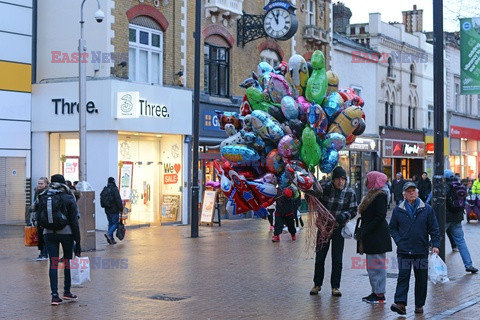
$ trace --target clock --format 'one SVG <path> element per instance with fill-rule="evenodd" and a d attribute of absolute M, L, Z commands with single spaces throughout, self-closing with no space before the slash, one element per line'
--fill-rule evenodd
<path fill-rule="evenodd" d="M 276 2 L 271 2 L 265 7 L 266 13 L 264 17 L 263 24 L 266 35 L 272 38 L 279 40 L 287 40 L 291 38 L 296 32 L 298 27 L 298 21 L 294 11 L 296 8 L 288 2 L 280 1 L 274 1 Z"/>

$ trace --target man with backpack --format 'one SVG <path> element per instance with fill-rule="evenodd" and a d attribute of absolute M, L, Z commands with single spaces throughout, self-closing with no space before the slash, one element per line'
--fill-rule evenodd
<path fill-rule="evenodd" d="M 115 183 L 115 179 L 109 176 L 107 186 L 104 187 L 100 195 L 101 207 L 105 209 L 108 221 L 108 230 L 105 236 L 109 244 L 117 244 L 113 236 L 114 233 L 118 228 L 120 212 L 122 212 L 123 208 L 123 204 L 120 196 L 119 191 Z"/>
<path fill-rule="evenodd" d="M 466 272 L 476 273 L 479 270 L 473 266 L 471 257 L 466 243 L 464 237 L 462 226 L 462 222 L 465 208 L 467 192 L 465 186 L 459 183 L 454 174 L 451 170 L 446 169 L 444 172 L 444 176 L 446 180 L 446 231 L 451 233 L 462 258 Z"/>
<path fill-rule="evenodd" d="M 77 296 L 70 293 L 71 283 L 71 277 L 69 263 L 72 258 L 73 246 L 74 240 L 76 243 L 75 256 L 81 256 L 80 237 L 80 233 L 78 221 L 78 210 L 75 198 L 71 191 L 65 184 L 64 175 L 56 174 L 51 177 L 51 183 L 45 190 L 40 193 L 35 203 L 35 208 L 39 241 L 44 241 L 50 258 L 50 266 L 49 275 L 52 298 L 51 305 L 58 305 L 63 301 L 58 294 L 58 272 L 60 259 L 59 258 L 59 246 L 61 243 L 63 249 L 64 277 L 64 288 L 63 299 L 68 300 L 77 300 Z"/>

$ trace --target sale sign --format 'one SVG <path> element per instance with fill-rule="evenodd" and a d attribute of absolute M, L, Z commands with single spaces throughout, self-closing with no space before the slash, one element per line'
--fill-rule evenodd
<path fill-rule="evenodd" d="M 175 164 L 165 163 L 164 166 L 164 184 L 176 184 L 178 181 L 178 174 L 180 170 L 181 166 L 179 163 Z"/>

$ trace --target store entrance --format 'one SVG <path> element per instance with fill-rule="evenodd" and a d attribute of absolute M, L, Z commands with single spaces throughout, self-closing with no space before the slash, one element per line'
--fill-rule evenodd
<path fill-rule="evenodd" d="M 395 158 L 397 159 L 394 159 L 394 163 L 395 173 L 401 172 L 404 179 L 411 180 L 412 180 L 413 176 L 415 175 L 419 178 L 424 170 L 423 169 L 423 161 L 424 160 L 420 159 Z"/>

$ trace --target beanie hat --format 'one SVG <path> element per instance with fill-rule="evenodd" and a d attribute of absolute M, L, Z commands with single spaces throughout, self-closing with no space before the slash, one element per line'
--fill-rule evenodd
<path fill-rule="evenodd" d="M 332 173 L 332 180 L 333 180 L 337 178 L 342 178 L 342 177 L 346 179 L 347 178 L 346 173 L 346 171 L 341 167 L 339 166 L 335 168 Z"/>
<path fill-rule="evenodd" d="M 382 189 L 385 185 L 388 179 L 386 175 L 384 173 L 376 171 L 371 171 L 366 175 L 367 177 L 367 181 L 368 181 L 367 185 L 367 189 L 369 190 L 374 189 L 378 190 Z"/>
<path fill-rule="evenodd" d="M 109 177 L 108 179 L 108 183 L 115 183 L 115 179 L 113 177 Z"/>
<path fill-rule="evenodd" d="M 54 174 L 56 175 L 52 175 L 50 180 L 51 180 L 52 184 L 54 182 L 65 184 L 66 182 L 64 176 L 60 174 Z"/>

